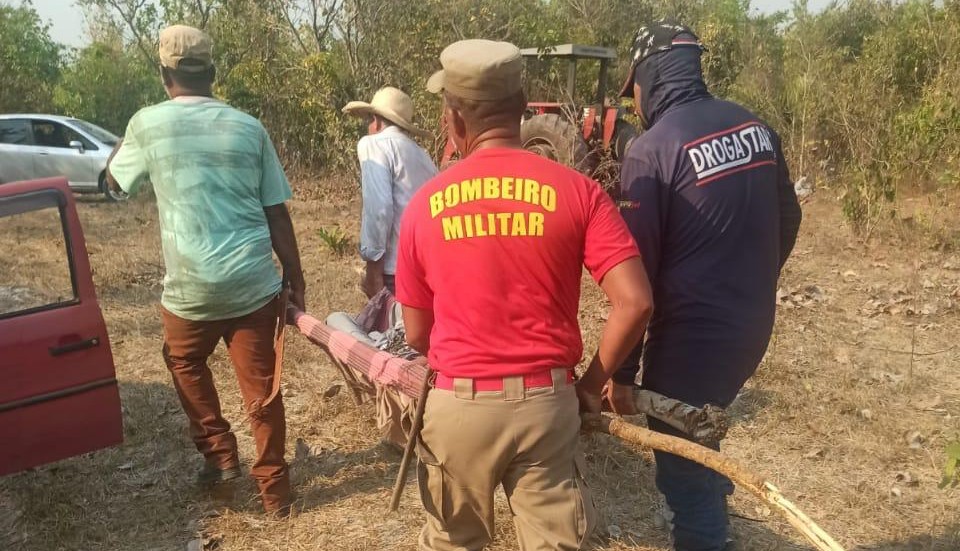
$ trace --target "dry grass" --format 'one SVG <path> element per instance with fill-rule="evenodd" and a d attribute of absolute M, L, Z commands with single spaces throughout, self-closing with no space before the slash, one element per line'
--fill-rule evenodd
<path fill-rule="evenodd" d="M 9 313 L 73 299 L 71 276 L 65 252 L 65 243 L 58 212 L 54 207 L 0 218 L 0 235 L 4 236 L 4 244 L 7 248 L 0 266 L 0 314 Z M 44 243 L 44 247 L 38 247 L 37 243 Z"/>
<path fill-rule="evenodd" d="M 733 409 L 735 423 L 724 450 L 768 477 L 849 549 L 949 551 L 960 548 L 960 491 L 936 489 L 945 442 L 960 433 L 960 379 L 956 375 L 960 256 L 898 241 L 860 243 L 843 227 L 835 203 L 820 197 L 807 206 L 803 236 L 782 280 L 787 296 L 767 358 Z M 406 490 L 399 515 L 385 513 L 399 457 L 379 443 L 370 406 L 355 408 L 345 392 L 324 401 L 321 394 L 338 380 L 320 351 L 295 336 L 289 341 L 285 388 L 289 425 L 288 453 L 299 498 L 297 516 L 284 522 L 262 518 L 249 480 L 224 495 L 206 495 L 191 484 L 199 460 L 186 433 L 186 424 L 160 356 L 160 329 L 157 314 L 162 269 L 155 206 L 142 200 L 118 205 L 83 199 L 80 209 L 102 304 L 109 326 L 124 406 L 126 440 L 123 446 L 0 479 L 0 536 L 17 541 L 6 548 L 28 551 L 68 550 L 183 551 L 194 538 L 222 551 L 414 549 L 422 516 L 413 482 Z M 340 226 L 349 236 L 357 235 L 359 206 L 349 184 L 323 185 L 305 181 L 292 208 L 307 272 L 309 308 L 315 312 L 358 309 L 363 300 L 357 284 L 358 259 L 333 255 L 319 239 L 319 227 Z M 595 493 L 609 524 L 621 535 L 607 549 L 667 550 L 668 540 L 655 526 L 649 513 L 655 496 L 651 455 L 597 434 L 584 437 Z M 733 503 L 737 514 L 754 520 L 733 519 L 734 531 L 745 550 L 788 550 L 800 543 L 754 499 L 738 493 Z M 212 361 L 226 414 L 237 430 L 243 458 L 250 461 L 252 446 L 229 361 L 220 350 Z M 593 284 L 586 284 L 581 319 L 588 351 L 598 339 L 603 303 Z M 516 547 L 505 502 L 500 498 L 497 551 Z M 33 235 L 31 254 L 43 255 L 52 244 Z"/>

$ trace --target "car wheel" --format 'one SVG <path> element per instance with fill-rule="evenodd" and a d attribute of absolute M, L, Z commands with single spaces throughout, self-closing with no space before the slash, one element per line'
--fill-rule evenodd
<path fill-rule="evenodd" d="M 128 199 L 130 195 L 120 190 L 113 190 L 107 183 L 105 177 L 105 173 L 101 173 L 99 180 L 99 188 L 109 202 L 121 202 Z"/>

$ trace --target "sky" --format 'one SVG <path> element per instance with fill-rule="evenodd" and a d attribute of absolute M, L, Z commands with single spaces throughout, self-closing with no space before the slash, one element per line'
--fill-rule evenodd
<path fill-rule="evenodd" d="M 82 46 L 87 42 L 86 33 L 86 27 L 82 10 L 76 6 L 74 0 L 34 0 L 34 6 L 42 18 L 51 24 L 51 35 L 54 40 L 66 45 L 75 47 Z M 766 13 L 789 9 L 791 4 L 791 0 L 750 0 L 753 8 Z M 811 10 L 817 10 L 827 5 L 830 0 L 810 0 L 809 5 Z M 0 0 L 0 4 L 19 5 L 20 0 Z"/>

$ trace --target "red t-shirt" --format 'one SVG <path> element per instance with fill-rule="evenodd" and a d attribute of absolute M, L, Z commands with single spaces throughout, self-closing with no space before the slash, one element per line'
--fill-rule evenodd
<path fill-rule="evenodd" d="M 411 200 L 402 218 L 396 276 L 397 298 L 403 305 L 433 311 L 435 320 L 430 339 L 429 362 L 434 369 L 447 376 L 477 378 L 517 375 L 576 365 L 584 352 L 578 320 L 582 265 L 599 282 L 610 268 L 640 253 L 612 201 L 596 182 L 569 168 L 524 150 L 494 148 L 479 150 L 426 183 Z"/>

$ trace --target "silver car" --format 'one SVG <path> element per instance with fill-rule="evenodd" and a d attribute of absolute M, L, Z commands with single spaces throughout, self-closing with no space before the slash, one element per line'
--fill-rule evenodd
<path fill-rule="evenodd" d="M 67 177 L 71 190 L 82 193 L 103 193 L 109 200 L 118 201 L 128 197 L 124 193 L 111 191 L 105 183 L 105 169 L 107 160 L 119 138 L 106 130 L 86 121 L 62 116 L 29 114 L 0 114 L 0 184 L 9 182 L 59 176 Z"/>

